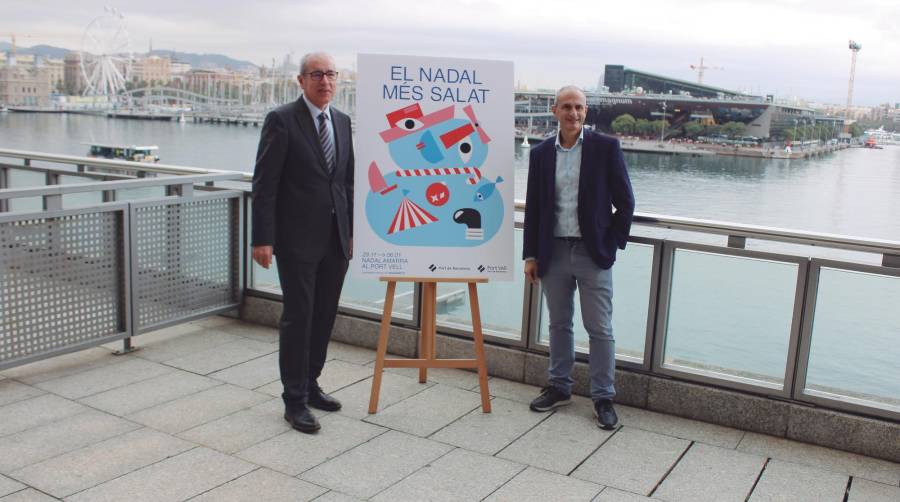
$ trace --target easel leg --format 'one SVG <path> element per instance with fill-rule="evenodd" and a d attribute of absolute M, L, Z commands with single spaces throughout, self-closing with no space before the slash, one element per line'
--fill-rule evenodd
<path fill-rule="evenodd" d="M 474 347 L 475 348 L 481 395 L 483 412 L 486 413 L 491 413 L 491 405 L 488 387 L 488 380 L 481 322 L 480 317 L 480 309 L 478 299 L 476 283 L 470 282 L 468 284 L 473 330 Z"/>
<path fill-rule="evenodd" d="M 423 293 L 421 308 L 421 335 L 419 355 L 419 359 L 433 359 L 433 347 L 434 341 L 432 333 L 435 322 L 435 313 L 434 308 L 436 283 L 422 283 Z M 419 369 L 419 383 L 427 383 L 427 368 L 423 367 Z"/>
<path fill-rule="evenodd" d="M 395 293 L 396 285 L 396 281 L 388 281 L 386 291 L 383 314 L 380 329 L 375 366 L 368 413 L 372 414 L 376 413 L 379 399 L 380 389 L 383 371 L 391 320 L 393 302 Z"/>

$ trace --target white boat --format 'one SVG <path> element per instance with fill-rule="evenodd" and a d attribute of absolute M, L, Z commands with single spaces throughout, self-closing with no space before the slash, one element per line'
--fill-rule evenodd
<path fill-rule="evenodd" d="M 84 143 L 90 146 L 88 156 L 97 158 L 118 159 L 139 162 L 150 162 L 154 163 L 159 161 L 159 156 L 154 153 L 160 148 L 154 145 L 148 146 L 125 145 L 90 143 Z"/>

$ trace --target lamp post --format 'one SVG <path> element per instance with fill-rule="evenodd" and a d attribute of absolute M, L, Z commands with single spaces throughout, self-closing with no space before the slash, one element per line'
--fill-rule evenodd
<path fill-rule="evenodd" d="M 666 101 L 662 101 L 661 106 L 662 104 L 662 120 L 660 140 L 661 146 L 664 142 L 664 138 L 666 123 L 666 117 L 667 117 L 666 113 L 667 105 Z"/>

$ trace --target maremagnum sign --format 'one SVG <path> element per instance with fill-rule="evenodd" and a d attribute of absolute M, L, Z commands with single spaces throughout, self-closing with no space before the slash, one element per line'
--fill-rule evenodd
<path fill-rule="evenodd" d="M 513 264 L 514 198 L 513 69 L 512 62 L 389 55 L 358 55 L 353 272 L 361 276 L 465 277 L 485 277 L 492 280 L 512 280 Z"/>

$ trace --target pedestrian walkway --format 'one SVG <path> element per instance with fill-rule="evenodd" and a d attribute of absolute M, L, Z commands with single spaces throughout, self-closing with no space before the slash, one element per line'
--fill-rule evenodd
<path fill-rule="evenodd" d="M 138 351 L 121 357 L 111 354 L 119 346 L 100 347 L 0 372 L 0 502 L 57 500 L 88 501 L 250 501 L 275 500 L 331 502 L 361 500 L 390 501 L 458 500 L 463 501 L 775 501 L 900 501 L 900 464 L 619 405 L 620 427 L 608 432 L 594 426 L 589 400 L 577 397 L 572 405 L 547 414 L 530 412 L 527 403 L 539 393 L 539 388 L 496 378 L 489 380 L 494 413 L 481 413 L 477 374 L 459 370 L 430 370 L 428 384 L 418 384 L 416 369 L 388 369 L 383 380 L 379 414 L 366 414 L 375 354 L 372 350 L 333 342 L 320 385 L 344 403 L 337 413 L 317 412 L 323 428 L 316 436 L 295 432 L 283 421 L 277 363 L 277 333 L 274 329 L 216 317 L 136 337 Z"/>

